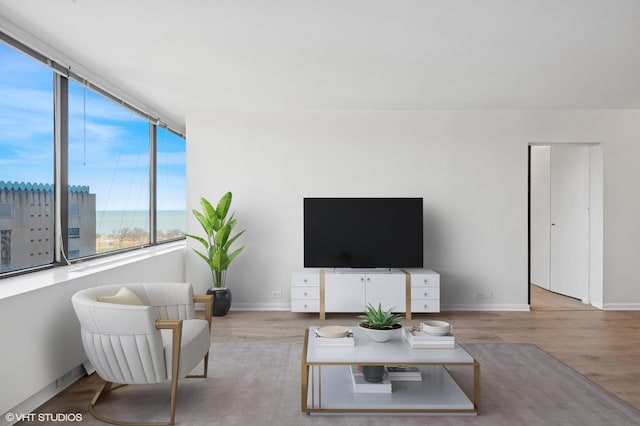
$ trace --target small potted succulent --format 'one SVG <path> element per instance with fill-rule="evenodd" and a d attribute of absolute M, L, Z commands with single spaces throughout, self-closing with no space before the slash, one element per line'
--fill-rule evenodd
<path fill-rule="evenodd" d="M 401 330 L 402 324 L 404 317 L 399 314 L 394 314 L 393 311 L 394 308 L 384 311 L 380 303 L 376 309 L 371 303 L 366 306 L 366 313 L 357 317 L 362 320 L 357 326 L 376 342 L 385 342 L 389 340 Z"/>
<path fill-rule="evenodd" d="M 366 308 L 366 313 L 357 317 L 362 320 L 357 326 L 376 342 L 385 342 L 389 340 L 401 330 L 401 323 L 405 318 L 398 314 L 393 314 L 393 308 L 384 311 L 380 303 L 376 309 L 373 305 L 368 304 Z M 375 383 L 382 382 L 385 371 L 385 367 L 381 365 L 366 365 L 362 367 L 362 371 L 365 381 Z"/>

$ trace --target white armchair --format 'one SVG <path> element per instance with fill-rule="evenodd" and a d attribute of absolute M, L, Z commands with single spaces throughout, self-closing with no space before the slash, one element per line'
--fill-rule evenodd
<path fill-rule="evenodd" d="M 103 417 L 95 412 L 94 407 L 102 394 L 116 388 L 112 384 L 144 384 L 161 383 L 171 379 L 171 411 L 168 425 L 174 425 L 178 379 L 182 377 L 207 377 L 208 355 L 211 342 L 210 333 L 213 299 L 211 295 L 194 295 L 191 283 L 132 283 L 97 287 L 81 290 L 72 296 L 72 303 L 81 326 L 81 338 L 87 357 L 105 383 L 97 392 L 90 404 L 89 410 L 99 420 L 115 424 L 132 424 Z M 194 302 L 205 303 L 205 320 L 195 319 Z M 188 375 L 204 358 L 204 374 L 196 376 Z"/>

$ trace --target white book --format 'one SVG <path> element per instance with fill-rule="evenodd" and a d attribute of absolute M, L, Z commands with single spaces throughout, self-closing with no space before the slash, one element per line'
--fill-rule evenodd
<path fill-rule="evenodd" d="M 403 336 L 411 348 L 434 349 L 450 349 L 455 347 L 455 337 L 450 334 L 442 336 L 438 336 L 430 335 L 422 331 L 413 331 L 407 328 L 403 328 Z"/>
<path fill-rule="evenodd" d="M 424 341 L 428 342 L 435 341 L 455 341 L 455 337 L 450 333 L 443 335 L 434 335 L 426 333 L 422 330 L 418 330 L 406 327 L 403 327 L 403 334 L 408 337 L 410 337 L 412 341 Z"/>
<path fill-rule="evenodd" d="M 350 369 L 350 373 L 352 380 L 354 393 L 392 393 L 392 385 L 390 379 L 385 375 L 382 382 L 376 383 L 367 382 L 364 378 L 363 373 L 357 370 L 357 366 L 352 365 Z"/>
<path fill-rule="evenodd" d="M 390 381 L 422 381 L 422 374 L 418 367 L 414 366 L 386 366 L 387 376 Z"/>

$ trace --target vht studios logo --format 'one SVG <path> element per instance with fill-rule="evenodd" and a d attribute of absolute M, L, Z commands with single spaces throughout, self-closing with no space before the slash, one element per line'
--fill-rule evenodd
<path fill-rule="evenodd" d="M 35 422 L 33 421 L 44 422 L 81 422 L 83 419 L 83 413 L 7 413 L 4 418 L 8 422 L 28 421 Z"/>

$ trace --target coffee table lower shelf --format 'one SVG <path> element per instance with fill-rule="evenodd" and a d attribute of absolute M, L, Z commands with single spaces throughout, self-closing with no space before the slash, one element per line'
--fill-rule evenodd
<path fill-rule="evenodd" d="M 419 367 L 423 378 L 422 382 L 411 382 L 393 381 L 391 393 L 354 393 L 351 377 L 350 367 L 346 365 L 312 365 L 309 372 L 310 378 L 307 391 L 307 406 L 305 411 L 313 415 L 337 413 L 381 413 L 416 415 L 434 415 L 438 414 L 457 415 L 478 415 L 474 404 L 442 365 L 424 365 Z"/>

